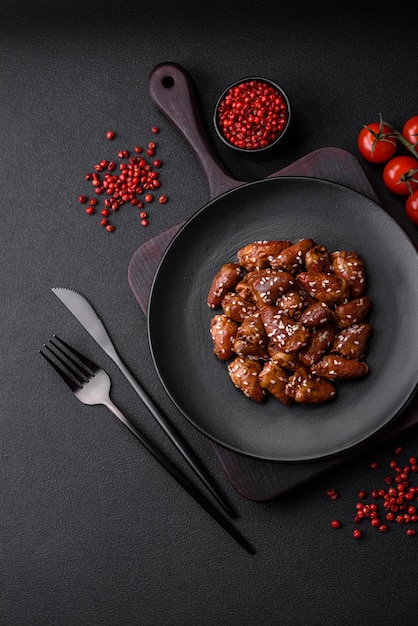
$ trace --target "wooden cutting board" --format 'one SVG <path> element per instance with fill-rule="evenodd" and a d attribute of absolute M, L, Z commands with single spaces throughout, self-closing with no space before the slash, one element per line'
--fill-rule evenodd
<path fill-rule="evenodd" d="M 352 458 L 352 453 L 348 453 L 340 457 L 307 463 L 282 463 L 261 461 L 238 454 L 211 442 L 215 453 L 233 487 L 243 496 L 254 501 L 266 501 L 275 498 L 309 480 Z M 268 177 L 291 176 L 304 176 L 323 179 L 343 185 L 365 195 L 374 201 L 380 202 L 359 163 L 355 157 L 346 151 L 336 148 L 330 147 L 316 150 Z M 142 244 L 132 257 L 128 269 L 128 282 L 145 316 L 146 315 L 151 286 L 162 255 L 173 238 L 183 224 L 179 224 Z M 418 423 L 418 398 L 415 397 L 389 431 L 374 439 L 374 445 Z"/>

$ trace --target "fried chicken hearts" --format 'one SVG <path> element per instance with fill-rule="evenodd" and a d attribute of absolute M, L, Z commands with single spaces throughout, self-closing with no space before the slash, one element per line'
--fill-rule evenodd
<path fill-rule="evenodd" d="M 342 381 L 364 377 L 370 369 L 364 360 L 373 327 L 367 320 L 372 307 L 371 299 L 365 295 L 366 273 L 364 262 L 355 251 L 331 251 L 308 237 L 293 243 L 285 239 L 252 242 L 237 251 L 236 261 L 226 262 L 215 275 L 209 290 L 207 302 L 212 309 L 220 308 L 222 312 L 215 314 L 211 321 L 211 331 L 214 355 L 221 361 L 228 361 L 227 369 L 232 383 L 247 397 L 259 403 L 270 396 L 289 406 L 295 403 L 318 404 L 332 400 L 337 394 L 337 387 Z"/>

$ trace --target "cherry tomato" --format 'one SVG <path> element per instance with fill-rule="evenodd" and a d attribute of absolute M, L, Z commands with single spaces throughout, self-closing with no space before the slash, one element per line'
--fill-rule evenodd
<path fill-rule="evenodd" d="M 402 195 L 408 195 L 412 190 L 418 189 L 418 160 L 408 156 L 398 156 L 390 160 L 385 166 L 383 172 L 383 179 L 387 188 L 394 193 Z"/>
<path fill-rule="evenodd" d="M 402 131 L 402 135 L 412 144 L 418 144 L 418 115 L 412 117 L 406 121 L 403 127 Z"/>
<path fill-rule="evenodd" d="M 390 128 L 381 122 L 379 123 L 371 123 L 364 127 L 359 133 L 357 142 L 358 148 L 362 156 L 367 160 L 373 163 L 381 163 L 389 160 L 394 154 L 396 150 L 396 140 Z"/>
<path fill-rule="evenodd" d="M 406 201 L 406 213 L 408 217 L 413 223 L 418 224 L 418 190 L 415 190 L 408 198 Z"/>

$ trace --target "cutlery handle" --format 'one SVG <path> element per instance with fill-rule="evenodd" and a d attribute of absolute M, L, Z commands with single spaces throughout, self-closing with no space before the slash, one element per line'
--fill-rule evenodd
<path fill-rule="evenodd" d="M 230 517 L 237 518 L 236 513 L 224 496 L 217 485 L 190 446 L 185 441 L 177 430 L 164 414 L 160 410 L 154 402 L 146 393 L 117 354 L 112 356 L 115 362 L 133 388 L 167 435 L 207 488 L 224 510 Z"/>
<path fill-rule="evenodd" d="M 167 457 L 143 434 L 138 431 L 121 412 L 110 399 L 103 403 L 129 430 L 152 455 L 205 511 L 210 514 L 215 521 L 225 530 L 250 554 L 255 554 L 255 550 L 251 545 L 229 521 L 223 514 L 219 512 L 209 499 L 189 480 L 187 476 L 180 471 L 174 463 Z"/>
<path fill-rule="evenodd" d="M 149 90 L 151 99 L 157 107 L 173 125 L 192 151 L 207 180 L 211 199 L 243 183 L 233 177 L 221 160 L 208 133 L 200 112 L 195 86 L 191 78 L 184 68 L 175 63 L 163 63 L 156 66 L 149 77 Z"/>

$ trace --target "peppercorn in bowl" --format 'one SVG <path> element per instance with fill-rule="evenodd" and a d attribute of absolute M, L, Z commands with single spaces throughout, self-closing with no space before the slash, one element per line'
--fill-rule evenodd
<path fill-rule="evenodd" d="M 276 83 L 269 79 L 257 77 L 250 77 L 237 81 L 224 90 L 216 103 L 213 119 L 216 132 L 224 144 L 236 150 L 247 153 L 256 153 L 265 152 L 277 146 L 287 132 L 290 124 L 291 114 L 290 102 L 284 90 Z"/>

